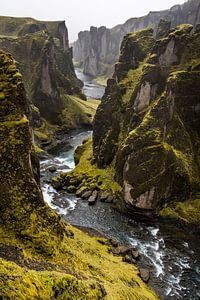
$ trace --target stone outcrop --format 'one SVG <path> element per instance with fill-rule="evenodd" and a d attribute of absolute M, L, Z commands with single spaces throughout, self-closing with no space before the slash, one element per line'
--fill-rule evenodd
<path fill-rule="evenodd" d="M 151 210 L 158 211 L 164 207 L 182 201 L 183 207 L 175 214 L 180 215 L 182 219 L 188 220 L 187 207 L 192 207 L 190 222 L 198 222 L 200 217 L 198 213 L 197 204 L 199 198 L 198 193 L 200 186 L 200 163 L 199 159 L 200 125 L 200 63 L 199 59 L 200 51 L 200 33 L 198 29 L 192 33 L 192 26 L 185 24 L 172 29 L 164 38 L 158 40 L 154 39 L 152 30 L 148 29 L 126 35 L 122 43 L 119 61 L 116 65 L 114 74 L 112 79 L 108 80 L 108 84 L 94 120 L 93 154 L 98 167 L 105 169 L 111 166 L 115 168 L 115 180 L 123 187 L 122 198 L 128 207 L 134 209 Z M 196 204 L 187 200 L 196 199 Z"/>
<path fill-rule="evenodd" d="M 73 44 L 74 52 L 74 58 L 77 64 L 84 69 L 84 73 L 95 77 L 103 75 L 103 76 L 107 77 L 112 74 L 114 63 L 118 60 L 120 44 L 125 34 L 149 27 L 153 28 L 156 32 L 160 19 L 165 19 L 170 22 L 172 27 L 184 23 L 188 23 L 195 26 L 199 22 L 200 6 L 199 0 L 190 0 L 182 5 L 174 5 L 171 9 L 157 12 L 151 12 L 147 15 L 139 18 L 131 18 L 122 25 L 118 25 L 113 28 L 109 29 L 103 26 L 98 28 L 92 26 L 89 31 L 83 31 L 79 33 L 77 41 Z"/>
<path fill-rule="evenodd" d="M 67 105 L 65 100 L 64 95 L 76 95 L 84 98 L 81 92 L 81 83 L 76 77 L 72 60 L 72 50 L 69 46 L 68 37 L 68 32 L 64 22 L 45 22 L 39 21 L 29 18 L 22 18 L 0 17 L 0 48 L 12 54 L 16 60 L 23 77 L 27 96 L 30 102 L 34 104 L 32 113 L 35 126 L 38 127 L 40 124 L 40 117 L 45 119 L 52 124 L 62 125 L 63 121 L 63 111 Z"/>
<path fill-rule="evenodd" d="M 30 234 L 33 234 L 36 229 L 38 222 L 42 222 L 42 215 L 49 211 L 45 204 L 40 190 L 39 181 L 39 162 L 36 156 L 32 142 L 32 134 L 27 117 L 29 110 L 29 105 L 26 97 L 21 75 L 16 68 L 12 57 L 1 51 L 0 54 L 0 103 L 1 110 L 0 117 L 1 126 L 0 127 L 0 135 L 1 139 L 0 150 L 1 167 L 0 174 L 0 194 L 1 200 L 0 205 L 1 219 L 8 230 L 15 232 L 16 236 L 23 236 L 28 239 Z M 55 213 L 54 217 L 55 225 L 55 232 L 59 234 L 62 230 L 59 218 Z M 37 209 L 39 215 L 33 213 Z M 41 235 L 44 233 L 41 226 Z M 35 218 L 35 224 L 32 219 L 32 218 Z M 32 222 L 32 229 L 29 228 Z"/>
<path fill-rule="evenodd" d="M 89 236 L 67 224 L 44 202 L 39 185 L 38 161 L 35 155 L 32 139 L 32 133 L 27 117 L 29 110 L 21 75 L 18 71 L 11 56 L 0 51 L 0 187 L 0 299 L 61 299 L 108 299 L 112 297 L 117 300 L 127 295 L 133 299 L 154 300 L 159 298 L 145 284 L 138 276 L 138 271 L 135 266 L 120 262 L 122 260 L 108 253 L 108 247 L 100 244 L 96 238 Z"/>

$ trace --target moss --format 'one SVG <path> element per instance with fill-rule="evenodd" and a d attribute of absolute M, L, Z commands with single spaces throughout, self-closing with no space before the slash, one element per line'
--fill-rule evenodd
<path fill-rule="evenodd" d="M 200 229 L 200 196 L 198 193 L 191 196 L 190 199 L 184 202 L 179 202 L 176 198 L 176 201 L 165 205 L 159 213 L 161 217 L 166 217 L 175 219 L 179 219 L 188 224 L 190 224 L 197 225 Z"/>
<path fill-rule="evenodd" d="M 48 122 L 44 119 L 42 117 L 41 122 L 41 126 L 34 129 L 34 135 L 37 142 L 37 143 L 41 144 L 50 143 L 52 142 L 57 132 L 60 131 L 60 127 L 55 125 L 53 125 Z"/>
<path fill-rule="evenodd" d="M 50 272 L 46 271 L 42 272 L 32 271 L 21 268 L 17 265 L 11 262 L 6 262 L 2 260 L 1 261 L 2 266 L 1 269 L 3 275 L 0 278 L 1 285 L 3 289 L 1 291 L 1 297 L 6 298 L 9 294 L 9 298 L 14 299 L 48 299 L 52 298 L 57 299 L 75 299 L 103 299 L 103 293 L 101 289 L 101 285 L 91 280 L 85 283 L 80 280 L 77 280 L 74 276 L 66 274 L 61 274 L 58 272 Z M 13 281 L 15 285 L 13 289 Z"/>
<path fill-rule="evenodd" d="M 69 178 L 76 178 L 80 182 L 82 182 L 82 189 L 88 188 L 92 190 L 96 188 L 102 190 L 107 190 L 112 192 L 116 197 L 120 197 L 122 189 L 114 179 L 114 167 L 110 166 L 104 169 L 100 169 L 93 163 L 92 158 L 92 140 L 90 139 L 81 146 L 75 151 L 78 153 L 78 163 L 76 167 L 73 171 L 69 173 L 65 173 L 61 174 L 61 180 L 64 180 L 65 177 Z"/>
<path fill-rule="evenodd" d="M 142 63 L 140 63 L 139 67 L 135 69 L 129 70 L 128 74 L 127 74 L 126 78 L 125 78 L 120 82 L 120 86 L 122 87 L 126 87 L 126 92 L 123 96 L 123 98 L 122 98 L 124 103 L 128 103 L 130 101 L 133 94 L 135 90 L 138 86 L 140 83 L 141 77 L 142 79 L 142 75 L 144 64 Z"/>
<path fill-rule="evenodd" d="M 130 35 L 133 40 L 136 41 L 140 51 L 146 56 L 148 54 L 152 47 L 155 41 L 153 37 L 153 32 L 152 28 L 147 28 L 131 33 Z"/>
<path fill-rule="evenodd" d="M 76 191 L 76 187 L 72 185 L 68 186 L 68 192 L 71 193 L 75 193 Z"/>
<path fill-rule="evenodd" d="M 4 100 L 5 98 L 5 94 L 2 92 L 0 92 L 0 100 Z"/>
<path fill-rule="evenodd" d="M 63 104 L 61 99 L 62 93 L 83 97 L 80 87 L 81 87 L 81 83 L 76 77 L 72 61 L 71 51 L 63 51 L 63 42 L 64 34 L 67 34 L 67 30 L 63 22 L 42 22 L 29 18 L 8 18 L 0 18 L 0 34 L 2 33 L 0 40 L 0 48 L 10 52 L 18 62 L 20 70 L 23 76 L 26 92 L 30 102 L 32 102 L 39 109 L 41 117 L 46 119 L 50 124 L 62 125 L 62 120 Z M 38 121 L 40 117 L 37 112 L 33 113 L 33 122 L 36 117 L 36 127 L 38 127 Z M 13 79 L 18 80 L 16 79 L 22 75 L 18 72 L 15 72 Z M 49 78 L 48 86 L 50 90 L 46 89 L 46 83 Z M 79 125 L 76 119 L 74 122 L 75 127 Z M 45 72 L 49 72 L 47 76 L 43 76 Z"/>
<path fill-rule="evenodd" d="M 23 267 L 23 260 L 18 263 L 7 261 L 1 259 L 0 292 L 4 297 L 12 295 L 16 299 L 22 297 L 32 299 L 37 298 L 48 299 L 57 295 L 58 299 L 111 299 L 115 300 L 126 299 L 135 299 L 148 300 L 158 299 L 154 293 L 149 290 L 139 277 L 137 268 L 132 265 L 122 263 L 121 258 L 113 255 L 108 252 L 108 246 L 100 244 L 96 238 L 89 237 L 88 235 L 72 227 L 71 228 L 74 235 L 73 239 L 66 237 L 62 242 L 57 245 L 58 252 L 55 256 L 44 260 L 42 256 L 36 255 L 30 252 L 31 248 L 26 246 L 18 240 L 13 237 L 6 231 L 2 231 L 2 226 L 0 243 L 10 248 L 14 245 L 16 251 L 17 247 L 23 250 L 23 254 L 28 264 L 29 268 Z M 47 270 L 52 267 L 54 270 Z"/>
<path fill-rule="evenodd" d="M 102 86 L 106 86 L 108 78 L 109 77 L 99 76 L 95 78 L 96 83 Z"/>
<path fill-rule="evenodd" d="M 39 145 L 34 145 L 34 149 L 37 154 L 45 153 L 43 152 L 45 151 L 38 146 Z"/>
<path fill-rule="evenodd" d="M 173 28 L 169 34 L 169 38 L 174 37 L 172 36 L 177 36 L 190 33 L 192 31 L 193 27 L 191 24 L 181 24 L 177 26 L 176 26 L 174 30 Z"/>
<path fill-rule="evenodd" d="M 63 122 L 67 128 L 76 128 L 77 126 L 92 125 L 93 119 L 100 101 L 92 99 L 88 99 L 87 101 L 82 100 L 79 98 L 74 96 L 64 95 L 63 94 L 63 99 L 64 109 L 62 115 Z"/>

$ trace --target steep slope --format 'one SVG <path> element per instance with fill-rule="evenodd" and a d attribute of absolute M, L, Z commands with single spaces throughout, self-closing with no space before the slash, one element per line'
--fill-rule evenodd
<path fill-rule="evenodd" d="M 56 125 L 63 125 L 68 128 L 80 126 L 86 122 L 81 120 L 88 120 L 86 124 L 91 124 L 91 120 L 87 117 L 87 113 L 82 113 L 78 112 L 78 104 L 74 106 L 73 112 L 69 111 L 68 122 L 65 113 L 69 103 L 70 97 L 66 101 L 66 95 L 73 95 L 83 99 L 85 98 L 81 91 L 82 84 L 76 77 L 72 60 L 72 50 L 69 46 L 67 29 L 64 22 L 47 22 L 39 21 L 29 18 L 22 18 L 0 17 L 0 48 L 11 53 L 16 60 L 23 77 L 27 96 L 30 102 L 34 104 L 33 109 L 33 119 L 35 127 L 40 127 L 41 123 L 41 118 L 43 118 L 51 124 Z"/>
<path fill-rule="evenodd" d="M 190 0 L 182 5 L 176 5 L 168 10 L 155 12 L 151 12 L 147 15 L 139 18 L 131 18 L 123 24 L 110 29 L 103 26 L 99 28 L 91 27 L 89 31 L 83 31 L 79 33 L 77 41 L 73 44 L 74 52 L 74 58 L 77 64 L 84 69 L 84 73 L 95 77 L 98 76 L 103 76 L 107 77 L 112 74 L 114 65 L 114 63 L 118 60 L 120 44 L 125 34 L 139 30 L 148 27 L 152 27 L 155 31 L 161 18 L 163 18 L 171 22 L 172 28 L 181 23 L 188 23 L 195 26 L 199 22 L 198 15 L 200 11 L 200 4 L 199 0 Z"/>
<path fill-rule="evenodd" d="M 101 245 L 97 240 L 63 222 L 60 217 L 45 204 L 39 186 L 39 165 L 33 149 L 32 134 L 26 114 L 29 110 L 21 75 L 17 70 L 12 57 L 0 51 L 0 160 L 1 164 L 0 173 L 0 270 L 0 299 L 110 299 L 159 299 L 148 288 L 137 275 L 138 271 L 133 265 L 122 263 L 121 258 L 109 254 L 106 241 L 101 240 Z"/>
<path fill-rule="evenodd" d="M 75 170 L 62 178 L 64 184 L 69 184 L 71 177 L 77 177 L 82 184 L 79 188 L 96 189 L 102 191 L 108 191 L 118 206 L 139 212 L 152 211 L 159 212 L 164 216 L 177 217 L 185 221 L 199 226 L 200 216 L 200 124 L 200 34 L 198 25 L 195 32 L 191 35 L 192 25 L 182 24 L 169 32 L 163 22 L 159 31 L 163 34 L 162 38 L 155 40 L 151 29 L 147 29 L 126 35 L 122 43 L 119 61 L 116 65 L 113 78 L 108 80 L 106 90 L 96 114 L 94 121 L 93 144 L 93 152 L 89 141 L 77 150 L 79 164 Z M 83 170 L 91 170 L 90 175 Z"/>

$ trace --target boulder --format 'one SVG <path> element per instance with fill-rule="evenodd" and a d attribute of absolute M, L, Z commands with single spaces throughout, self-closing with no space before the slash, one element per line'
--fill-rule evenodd
<path fill-rule="evenodd" d="M 116 248 L 117 246 L 118 248 L 119 244 L 116 240 L 110 239 L 109 242 L 112 246 Z"/>
<path fill-rule="evenodd" d="M 139 270 L 139 274 L 142 280 L 146 283 L 149 281 L 150 277 L 150 273 L 149 269 L 144 268 L 140 268 Z"/>
<path fill-rule="evenodd" d="M 107 191 L 101 191 L 99 194 L 99 199 L 101 202 L 105 202 L 105 200 L 109 197 L 110 193 Z"/>
<path fill-rule="evenodd" d="M 92 191 L 90 190 L 88 190 L 84 192 L 81 196 L 82 199 L 89 199 L 90 197 L 91 195 L 92 197 Z"/>
<path fill-rule="evenodd" d="M 121 255 L 124 256 L 130 253 L 130 248 L 125 246 L 118 246 L 117 248 L 113 249 L 112 250 L 113 254 L 117 255 Z"/>
<path fill-rule="evenodd" d="M 52 173 L 56 172 L 57 170 L 57 166 L 55 165 L 53 165 L 49 167 L 48 170 L 49 171 Z"/>
<path fill-rule="evenodd" d="M 122 259 L 122 261 L 128 263 L 134 264 L 137 262 L 129 255 L 125 255 Z"/>
<path fill-rule="evenodd" d="M 107 196 L 109 197 L 105 199 L 105 203 L 113 203 L 114 199 L 115 198 L 111 195 L 109 196 Z"/>
<path fill-rule="evenodd" d="M 92 195 L 89 197 L 88 202 L 89 205 L 94 205 L 97 199 L 98 193 L 96 190 L 94 191 L 93 191 Z"/>
<path fill-rule="evenodd" d="M 77 192 L 76 190 L 76 195 L 77 197 L 81 197 L 87 190 L 87 188 L 84 189 L 78 188 Z"/>
<path fill-rule="evenodd" d="M 57 180 L 53 178 L 52 177 L 51 183 L 54 189 L 59 190 L 63 188 L 64 184 L 62 181 L 63 180 Z"/>
<path fill-rule="evenodd" d="M 131 252 L 131 254 L 134 259 L 138 259 L 140 255 L 139 251 L 135 249 L 132 249 Z"/>

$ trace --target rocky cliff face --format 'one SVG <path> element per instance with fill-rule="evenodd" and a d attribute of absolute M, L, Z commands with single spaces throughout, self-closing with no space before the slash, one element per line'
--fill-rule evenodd
<path fill-rule="evenodd" d="M 199 226 L 200 216 L 200 127 L 200 59 L 200 30 L 198 24 L 194 30 L 191 24 L 182 24 L 173 29 L 169 30 L 169 22 L 162 20 L 158 26 L 157 35 L 160 39 L 156 39 L 153 33 L 153 29 L 145 29 L 125 36 L 121 46 L 120 56 L 112 78 L 108 80 L 105 92 L 94 119 L 93 128 L 93 145 L 90 139 L 77 149 L 75 155 L 77 166 L 71 173 L 62 174 L 57 178 L 55 183 L 61 188 L 66 185 L 69 191 L 73 186 L 73 191 L 77 189 L 77 195 L 87 198 L 84 193 L 95 193 L 97 200 L 115 203 L 119 208 L 140 213 L 157 213 L 165 217 L 178 218 L 185 222 Z"/>
<path fill-rule="evenodd" d="M 93 238 L 63 222 L 60 217 L 45 204 L 39 186 L 38 162 L 34 150 L 32 140 L 32 133 L 27 116 L 29 110 L 21 75 L 18 71 L 11 56 L 0 51 L 0 176 L 0 288 L 0 299 L 7 299 L 78 299 L 109 299 L 113 297 L 118 300 L 127 295 L 133 299 L 150 300 L 158 299 L 156 295 L 139 279 L 137 267 L 122 262 L 121 258 L 108 253 L 107 240 Z"/>
<path fill-rule="evenodd" d="M 94 122 L 93 151 L 96 162 L 99 168 L 115 167 L 115 178 L 123 189 L 123 199 L 126 204 L 135 209 L 159 210 L 170 203 L 183 202 L 189 199 L 199 198 L 198 193 L 200 186 L 200 158 L 199 154 L 200 130 L 200 63 L 199 59 L 200 49 L 200 32 L 198 26 L 195 32 L 191 35 L 192 25 L 182 25 L 170 31 L 157 41 L 153 36 L 153 31 L 149 29 L 126 35 L 122 43 L 119 61 L 116 65 L 113 78 L 108 80 L 107 88 L 97 112 Z M 178 210 L 183 219 L 187 219 L 187 213 L 183 211 L 190 203 Z M 193 221 L 199 221 L 198 210 L 193 209 Z"/>
<path fill-rule="evenodd" d="M 30 230 L 30 227 L 34 214 L 34 210 L 38 209 L 38 222 L 40 222 L 43 214 L 47 208 L 45 204 L 40 190 L 39 181 L 39 162 L 36 156 L 32 142 L 33 137 L 27 117 L 29 113 L 29 105 L 26 97 L 21 75 L 18 71 L 11 56 L 0 51 L 0 92 L 1 106 L 0 120 L 1 124 L 0 135 L 1 139 L 0 150 L 1 165 L 0 176 L 1 181 L 0 188 L 1 201 L 0 206 L 2 224 L 9 230 L 15 232 L 16 236 L 22 236 L 27 237 L 36 230 L 36 222 Z M 62 230 L 59 224 L 59 219 L 55 214 L 55 221 L 58 226 L 58 231 L 55 226 L 55 233 Z"/>
<path fill-rule="evenodd" d="M 91 27 L 90 31 L 79 32 L 78 39 L 74 44 L 74 58 L 78 65 L 84 69 L 84 73 L 95 77 L 103 75 L 108 77 L 112 72 L 114 63 L 118 60 L 120 44 L 125 34 L 139 30 L 148 27 L 150 27 L 156 30 L 160 20 L 163 18 L 171 22 L 172 27 L 182 23 L 188 23 L 195 26 L 198 22 L 199 18 L 199 7 L 200 3 L 199 0 L 190 0 L 182 5 L 176 5 L 168 10 L 157 12 L 151 12 L 146 16 L 139 18 L 135 18 L 129 19 L 126 23 L 117 26 L 111 29 L 108 29 L 103 26 L 99 28 Z"/>
<path fill-rule="evenodd" d="M 63 95 L 76 95 L 83 97 L 80 87 L 81 83 L 76 77 L 72 60 L 72 50 L 69 46 L 67 29 L 64 22 L 42 22 L 29 18 L 20 18 L 0 17 L 0 48 L 11 53 L 15 58 L 22 73 L 28 98 L 39 110 L 40 115 L 52 124 L 56 124 L 61 125 L 63 118 L 62 114 L 66 104 Z M 37 117 L 36 109 L 33 109 L 33 115 L 35 122 L 35 126 L 39 125 L 39 117 Z"/>
<path fill-rule="evenodd" d="M 80 67 L 84 68 L 84 73 L 92 76 L 96 76 L 99 74 L 106 73 L 108 67 L 113 65 L 118 54 L 118 50 L 117 43 L 118 37 L 115 37 L 110 30 L 103 26 L 99 28 L 93 27 L 90 28 L 90 31 L 84 31 L 79 33 L 78 37 L 78 41 L 73 44 L 74 50 L 74 58 Z"/>

